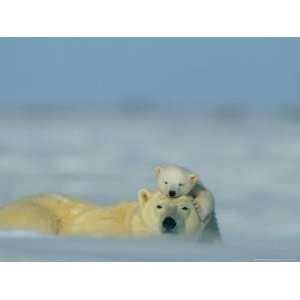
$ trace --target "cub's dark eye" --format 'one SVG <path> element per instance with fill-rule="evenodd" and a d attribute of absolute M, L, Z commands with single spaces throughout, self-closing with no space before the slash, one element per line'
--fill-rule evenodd
<path fill-rule="evenodd" d="M 163 183 L 168 184 L 168 182 L 166 181 Z"/>
<path fill-rule="evenodd" d="M 178 184 L 180 187 L 184 185 L 181 183 Z"/>
<path fill-rule="evenodd" d="M 160 205 L 155 206 L 158 208 L 156 209 L 161 209 L 163 207 Z"/>
<path fill-rule="evenodd" d="M 182 210 L 186 210 L 184 211 L 188 210 L 188 207 L 182 207 Z"/>

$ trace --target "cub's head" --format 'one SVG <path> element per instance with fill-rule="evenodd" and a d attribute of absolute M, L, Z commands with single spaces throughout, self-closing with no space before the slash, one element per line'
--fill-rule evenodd
<path fill-rule="evenodd" d="M 158 188 L 163 194 L 167 196 L 172 198 L 176 198 L 184 195 L 188 195 L 198 181 L 199 177 L 188 170 L 182 167 L 174 166 L 165 166 L 167 167 L 155 166 L 154 169 L 156 176 Z"/>
<path fill-rule="evenodd" d="M 198 214 L 192 203 L 192 198 L 188 196 L 183 196 L 175 199 L 171 199 L 160 192 L 156 192 L 152 193 L 145 189 L 139 190 L 138 197 L 142 220 L 149 231 L 154 234 L 161 235 L 167 234 L 182 235 L 200 237 L 201 233 L 205 226 L 202 224 Z"/>

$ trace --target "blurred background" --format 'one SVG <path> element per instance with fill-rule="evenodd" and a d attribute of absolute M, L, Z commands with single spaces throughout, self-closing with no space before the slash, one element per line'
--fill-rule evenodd
<path fill-rule="evenodd" d="M 109 204 L 119 200 L 134 199 L 140 187 L 156 188 L 152 167 L 157 164 L 178 164 L 187 167 L 200 175 L 204 183 L 215 194 L 219 223 L 225 240 L 243 245 L 248 249 L 265 247 L 268 253 L 282 257 L 299 255 L 292 246 L 300 235 L 299 215 L 300 203 L 298 194 L 300 149 L 299 131 L 300 127 L 300 38 L 286 38 L 0 38 L 0 204 L 4 204 L 20 196 L 47 191 L 71 194 L 101 204 Z M 185 251 L 184 259 L 204 260 Z M 14 247 L 7 246 L 7 251 L 0 254 L 4 260 Z M 266 244 L 262 242 L 267 239 L 273 241 Z M 218 258 L 227 258 L 219 253 Z"/>

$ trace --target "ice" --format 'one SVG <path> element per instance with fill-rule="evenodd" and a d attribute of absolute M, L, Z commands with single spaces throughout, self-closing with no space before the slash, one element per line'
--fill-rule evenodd
<path fill-rule="evenodd" d="M 134 199 L 140 187 L 155 188 L 152 166 L 162 163 L 174 163 L 185 166 L 199 173 L 205 185 L 211 189 L 216 199 L 218 220 L 224 241 L 224 246 L 208 245 L 185 240 L 128 240 L 96 240 L 90 239 L 53 237 L 25 231 L 0 231 L 0 261 L 29 261 L 136 261 L 251 261 L 257 259 L 299 259 L 300 239 L 300 205 L 298 184 L 300 176 L 299 162 L 300 158 L 299 121 L 273 114 L 244 113 L 237 117 L 191 110 L 183 113 L 179 111 L 107 111 L 98 108 L 85 111 L 68 111 L 47 113 L 47 111 L 0 113 L 0 205 L 5 204 L 21 196 L 42 192 L 54 192 L 70 194 L 100 204 L 110 204 L 121 200 Z"/>

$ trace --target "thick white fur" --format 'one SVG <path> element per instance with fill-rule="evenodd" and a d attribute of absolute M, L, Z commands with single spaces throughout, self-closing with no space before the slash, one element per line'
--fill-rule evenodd
<path fill-rule="evenodd" d="M 215 207 L 215 203 L 214 198 L 211 192 L 203 185 L 198 176 L 191 171 L 183 167 L 175 165 L 170 165 L 166 166 L 156 166 L 154 169 L 156 176 L 158 188 L 161 192 L 167 196 L 169 196 L 170 190 L 176 193 L 175 198 L 186 195 L 193 196 L 193 202 L 197 210 L 202 221 L 205 221 L 214 211 Z"/>

